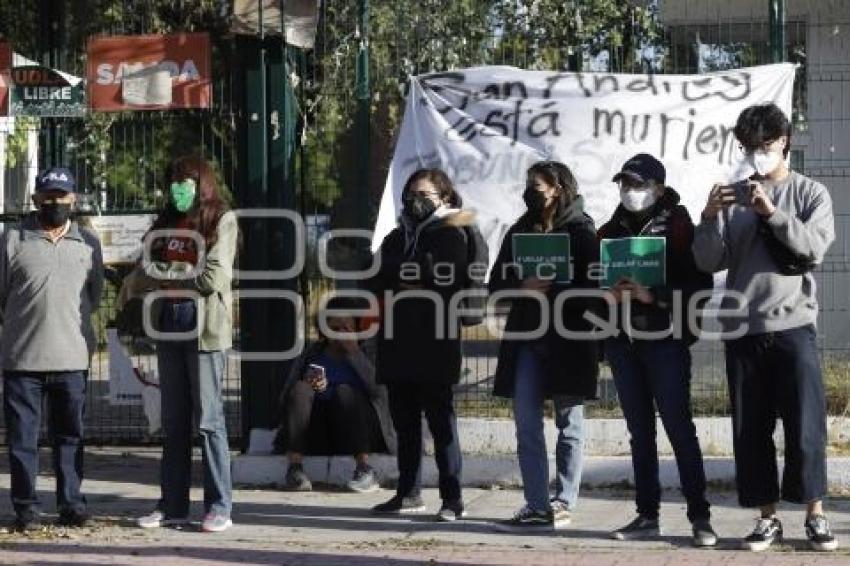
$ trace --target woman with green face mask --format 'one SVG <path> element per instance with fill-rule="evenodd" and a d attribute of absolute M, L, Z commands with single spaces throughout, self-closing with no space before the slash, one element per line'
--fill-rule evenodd
<path fill-rule="evenodd" d="M 204 465 L 203 481 L 205 514 L 202 524 L 203 532 L 220 532 L 232 526 L 230 460 L 222 393 L 227 361 L 226 350 L 232 346 L 232 271 L 238 240 L 237 219 L 222 196 L 211 165 L 200 157 L 182 157 L 170 165 L 167 201 L 151 230 L 162 230 L 151 243 L 152 262 L 145 267 L 148 276 L 152 277 L 162 295 L 153 302 L 151 319 L 154 329 L 171 337 L 157 341 L 163 433 L 163 451 L 161 471 L 161 498 L 154 511 L 138 520 L 139 527 L 149 528 L 186 523 L 189 519 L 193 427 L 199 431 Z"/>

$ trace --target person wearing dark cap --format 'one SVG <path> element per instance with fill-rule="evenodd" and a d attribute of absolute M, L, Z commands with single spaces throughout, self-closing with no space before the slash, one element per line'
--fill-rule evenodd
<path fill-rule="evenodd" d="M 621 203 L 609 221 L 598 232 L 599 239 L 649 236 L 666 238 L 666 278 L 665 285 L 649 288 L 629 279 L 622 279 L 609 290 L 609 299 L 629 310 L 630 324 L 621 326 L 619 335 L 606 340 L 604 348 L 607 361 L 610 365 L 629 432 L 636 487 L 637 518 L 627 525 L 613 532 L 613 538 L 621 540 L 660 536 L 659 512 L 661 495 L 656 438 L 656 408 L 674 450 L 682 487 L 687 503 L 687 515 L 692 524 L 694 545 L 713 546 L 718 539 L 711 526 L 703 459 L 692 416 L 690 395 L 691 359 L 689 347 L 696 340 L 691 328 L 684 328 L 681 334 L 673 333 L 671 325 L 674 300 L 680 300 L 686 309 L 695 292 L 712 288 L 712 277 L 698 270 L 691 250 L 694 226 L 676 191 L 665 185 L 666 172 L 662 163 L 649 154 L 638 154 L 627 161 L 613 179 L 619 186 Z"/>
<path fill-rule="evenodd" d="M 90 317 L 99 304 L 103 285 L 103 271 L 101 247 L 96 235 L 70 218 L 75 202 L 75 179 L 68 169 L 57 167 L 45 170 L 37 176 L 33 201 L 37 210 L 4 232 L 0 241 L 0 315 L 3 324 L 0 347 L 4 384 L 4 408 L 11 477 L 11 499 L 16 515 L 14 529 L 24 531 L 38 530 L 42 525 L 36 483 L 38 468 L 38 441 L 43 397 L 47 396 L 56 481 L 56 497 L 60 525 L 84 526 L 88 520 L 85 497 L 81 493 L 83 450 L 83 415 L 87 373 L 95 343 Z"/>

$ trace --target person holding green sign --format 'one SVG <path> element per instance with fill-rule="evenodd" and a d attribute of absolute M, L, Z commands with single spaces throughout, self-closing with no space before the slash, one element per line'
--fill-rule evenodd
<path fill-rule="evenodd" d="M 706 497 L 706 481 L 702 454 L 692 417 L 690 396 L 691 358 L 689 347 L 696 339 L 688 329 L 683 329 L 682 338 L 676 338 L 671 327 L 674 300 L 680 300 L 686 309 L 695 292 L 712 288 L 712 277 L 698 270 L 691 250 L 694 226 L 676 191 L 665 185 L 666 172 L 662 163 L 649 154 L 638 154 L 628 160 L 613 179 L 619 185 L 621 202 L 612 217 L 599 231 L 602 247 L 602 265 L 608 272 L 618 268 L 617 280 L 608 285 L 610 299 L 627 309 L 617 337 L 607 339 L 604 346 L 605 356 L 610 365 L 629 432 L 636 487 L 637 519 L 611 533 L 614 539 L 624 540 L 660 536 L 659 515 L 661 492 L 656 437 L 656 407 L 674 451 L 696 546 L 714 546 L 718 538 L 710 525 L 710 507 Z"/>
<path fill-rule="evenodd" d="M 577 503 L 582 467 L 584 400 L 596 397 L 598 372 L 598 341 L 572 340 L 562 336 L 554 322 L 557 314 L 570 331 L 589 333 L 593 327 L 583 316 L 588 308 L 599 309 L 602 300 L 572 298 L 564 302 L 560 313 L 554 312 L 558 294 L 572 289 L 596 287 L 596 282 L 589 278 L 589 267 L 599 260 L 593 220 L 584 211 L 584 202 L 572 172 L 562 162 L 538 162 L 528 170 L 526 190 L 523 195 L 528 210 L 507 232 L 490 276 L 490 293 L 509 292 L 512 296 L 505 331 L 512 333 L 541 331 L 539 338 L 506 338 L 501 342 L 493 394 L 513 399 L 518 455 L 526 503 L 506 524 L 509 528 L 559 527 L 569 524 Z M 544 430 L 544 401 L 553 399 L 558 436 L 556 446 L 556 496 L 550 500 L 548 460 Z M 571 268 L 571 279 L 561 279 L 551 264 L 560 263 L 549 244 L 541 245 L 537 251 L 519 249 L 524 236 L 559 242 Z M 550 266 L 545 271 L 530 258 L 536 257 Z M 523 293 L 539 298 L 517 296 Z"/>

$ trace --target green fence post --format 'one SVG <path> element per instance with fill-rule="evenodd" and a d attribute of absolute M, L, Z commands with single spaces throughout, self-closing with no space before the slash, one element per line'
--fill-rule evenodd
<path fill-rule="evenodd" d="M 356 113 L 357 166 L 357 178 L 358 188 L 356 192 L 358 203 L 358 224 L 364 228 L 368 228 L 371 214 L 370 204 L 371 200 L 370 180 L 371 150 L 370 146 L 371 132 L 370 110 L 371 100 L 369 65 L 369 28 L 370 6 L 369 0 L 358 0 L 358 12 L 359 46 L 357 58 L 355 83 Z"/>
<path fill-rule="evenodd" d="M 267 187 L 265 91 L 265 53 L 262 40 L 255 37 L 237 37 L 235 65 L 239 122 L 237 126 L 237 179 L 235 195 L 239 209 L 265 208 Z M 266 380 L 267 364 L 260 362 L 240 360 L 242 429 L 243 449 L 247 449 L 250 433 L 255 416 L 266 410 L 266 396 L 259 382 Z M 239 350 L 244 351 L 267 351 L 267 337 L 270 324 L 268 311 L 258 299 L 240 300 L 240 329 Z M 268 240 L 265 222 L 251 218 L 242 218 L 239 225 L 244 239 L 238 267 L 244 271 L 259 271 L 267 269 L 266 245 Z M 239 291 L 259 288 L 263 282 L 245 280 L 238 283 Z"/>
<path fill-rule="evenodd" d="M 264 209 L 268 211 L 262 218 L 243 217 L 240 221 L 244 246 L 240 257 L 240 270 L 255 272 L 278 272 L 293 266 L 296 254 L 294 224 L 288 220 L 273 217 L 276 211 L 296 209 L 294 156 L 295 150 L 296 99 L 287 72 L 285 39 L 267 38 L 262 28 L 256 37 L 237 37 L 236 62 L 240 124 L 238 130 L 237 202 L 240 209 Z M 244 298 L 240 300 L 240 351 L 247 353 L 266 353 L 269 358 L 294 346 L 298 319 L 294 304 L 279 298 Z M 274 428 L 277 424 L 277 400 L 286 365 L 271 359 L 264 361 L 244 359 L 240 360 L 242 401 L 242 431 L 243 451 L 248 448 L 251 430 L 255 428 Z M 283 280 L 240 280 L 238 289 L 272 292 L 297 291 L 297 278 Z"/>
<path fill-rule="evenodd" d="M 772 63 L 780 63 L 786 60 L 786 0 L 769 0 L 770 40 Z"/>

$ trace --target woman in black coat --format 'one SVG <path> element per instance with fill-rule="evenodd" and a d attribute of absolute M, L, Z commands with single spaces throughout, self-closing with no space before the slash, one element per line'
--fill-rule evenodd
<path fill-rule="evenodd" d="M 576 181 L 568 167 L 561 163 L 548 161 L 535 164 L 528 170 L 526 191 L 523 196 L 528 210 L 507 232 L 490 276 L 490 292 L 509 290 L 535 291 L 543 294 L 550 321 L 541 337 L 533 340 L 503 339 L 500 349 L 494 389 L 495 395 L 512 398 L 516 426 L 518 457 L 523 481 L 526 503 L 507 524 L 518 527 L 546 524 L 561 526 L 568 523 L 577 500 L 582 464 L 583 422 L 583 402 L 596 396 L 598 369 L 598 343 L 590 335 L 594 328 L 584 315 L 589 310 L 598 310 L 601 298 L 578 297 L 566 299 L 558 313 L 554 312 L 556 296 L 569 290 L 596 287 L 589 270 L 598 260 L 598 248 L 593 220 L 584 212 L 583 199 L 578 193 Z M 521 273 L 518 265 L 514 264 L 513 235 L 526 234 L 569 234 L 572 280 L 564 284 L 541 279 L 533 274 Z M 505 330 L 509 332 L 526 332 L 538 328 L 541 317 L 541 305 L 532 298 L 513 298 Z M 548 485 L 548 459 L 544 434 L 543 404 L 546 399 L 553 399 L 555 407 L 555 422 L 559 432 L 556 447 L 556 496 L 550 500 Z M 589 334 L 586 340 L 567 339 L 556 328 L 555 316 L 561 317 L 567 330 Z"/>
<path fill-rule="evenodd" d="M 378 293 L 382 308 L 377 355 L 377 378 L 388 387 L 390 411 L 397 434 L 399 479 L 396 496 L 372 509 L 377 513 L 422 512 L 420 471 L 422 448 L 421 416 L 424 412 L 433 437 L 442 503 L 438 518 L 449 522 L 464 515 L 460 484 L 461 462 L 452 386 L 460 380 L 461 348 L 459 332 L 451 333 L 449 311 L 451 297 L 465 286 L 469 261 L 468 239 L 465 227 L 473 224 L 474 216 L 469 212 L 460 210 L 461 200 L 445 173 L 437 169 L 421 169 L 409 178 L 402 192 L 403 210 L 397 227 L 384 240 L 379 251 L 380 271 L 370 283 L 371 291 Z"/>

